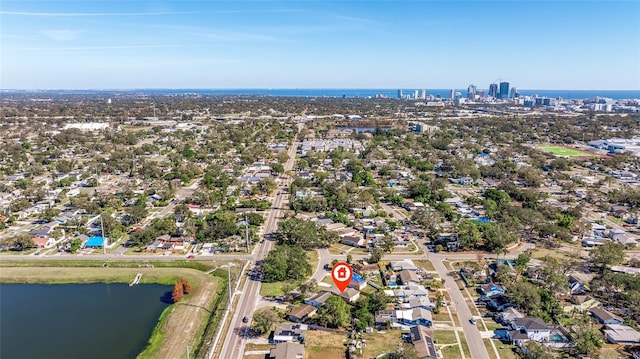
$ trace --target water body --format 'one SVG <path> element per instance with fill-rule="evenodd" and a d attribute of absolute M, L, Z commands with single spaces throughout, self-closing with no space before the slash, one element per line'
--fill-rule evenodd
<path fill-rule="evenodd" d="M 226 95 L 256 95 L 282 97 L 312 97 L 353 98 L 357 97 L 366 98 L 382 95 L 391 98 L 397 98 L 397 89 L 127 89 L 125 90 L 43 90 L 39 91 L 15 90 L 5 90 L 0 93 L 34 93 L 39 95 L 52 94 L 171 94 Z M 603 97 L 615 99 L 640 99 L 640 90 L 545 90 L 517 89 L 521 96 L 529 96 L 535 94 L 539 97 L 571 99 L 588 99 L 596 97 Z M 451 89 L 426 89 L 428 95 L 439 96 L 449 99 Z M 412 94 L 418 88 L 402 88 L 404 94 Z M 454 89 L 465 97 L 468 89 L 464 89 Z M 484 89 L 486 95 L 489 89 Z"/>
<path fill-rule="evenodd" d="M 54 359 L 122 359 L 135 358 L 144 348 L 163 310 L 169 305 L 171 286 L 153 284 L 130 287 L 126 284 L 75 284 L 53 285 L 27 284 L 0 285 L 0 358 L 39 359 L 43 358 Z"/>

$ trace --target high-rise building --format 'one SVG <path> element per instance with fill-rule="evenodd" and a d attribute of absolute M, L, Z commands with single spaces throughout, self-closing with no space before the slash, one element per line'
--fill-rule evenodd
<path fill-rule="evenodd" d="M 422 89 L 421 91 L 421 95 L 420 98 L 422 99 L 426 99 L 427 95 L 426 89 Z"/>
<path fill-rule="evenodd" d="M 509 95 L 509 83 L 507 82 L 500 82 L 499 87 L 498 99 L 507 99 Z"/>
<path fill-rule="evenodd" d="M 453 100 L 455 99 L 455 91 L 456 90 L 452 89 L 450 91 L 450 99 Z"/>
<path fill-rule="evenodd" d="M 510 91 L 510 97 L 513 98 L 518 98 L 519 96 L 519 94 L 516 88 L 514 87 L 512 87 Z"/>
<path fill-rule="evenodd" d="M 419 90 L 414 90 L 414 99 L 418 99 L 419 97 Z"/>
<path fill-rule="evenodd" d="M 498 85 L 494 83 L 489 85 L 489 91 L 488 96 L 491 97 L 497 97 L 498 91 Z"/>
<path fill-rule="evenodd" d="M 397 98 L 402 99 L 403 97 L 403 93 L 402 89 L 398 89 L 397 92 Z"/>
<path fill-rule="evenodd" d="M 475 100 L 477 90 L 475 85 L 471 84 L 468 88 L 467 97 L 469 100 Z"/>

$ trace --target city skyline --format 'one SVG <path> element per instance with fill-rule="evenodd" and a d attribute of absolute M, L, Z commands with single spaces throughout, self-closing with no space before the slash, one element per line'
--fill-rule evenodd
<path fill-rule="evenodd" d="M 463 89 L 474 83 L 480 91 L 493 83 L 508 82 L 519 89 L 640 90 L 640 45 L 638 41 L 640 3 L 631 1 L 599 2 L 562 2 L 530 1 L 514 3 L 496 2 L 440 2 L 436 1 L 366 2 L 216 2 L 83 2 L 5 1 L 0 12 L 0 88 L 5 89 L 83 89 L 174 88 L 386 88 L 408 89 L 439 88 Z"/>

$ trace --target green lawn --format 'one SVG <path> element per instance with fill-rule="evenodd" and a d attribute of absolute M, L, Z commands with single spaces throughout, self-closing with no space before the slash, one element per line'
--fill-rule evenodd
<path fill-rule="evenodd" d="M 269 283 L 263 282 L 261 286 L 260 293 L 261 296 L 266 297 L 273 297 L 278 296 L 284 294 L 282 287 L 284 283 L 285 282 L 277 282 Z"/>
<path fill-rule="evenodd" d="M 441 345 L 448 344 L 453 344 L 457 343 L 457 340 L 455 334 L 453 330 L 452 330 L 439 329 L 434 331 L 434 335 L 436 343 Z"/>
<path fill-rule="evenodd" d="M 577 157 L 596 157 L 599 155 L 588 152 L 561 146 L 545 145 L 541 145 L 539 146 L 535 146 L 535 150 L 536 149 L 553 154 L 558 156 Z"/>

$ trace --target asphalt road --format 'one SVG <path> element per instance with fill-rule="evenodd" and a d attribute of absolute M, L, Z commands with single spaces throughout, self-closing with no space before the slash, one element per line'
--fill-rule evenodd
<path fill-rule="evenodd" d="M 217 357 L 225 359 L 238 358 L 243 358 L 245 344 L 243 337 L 244 331 L 250 327 L 253 314 L 259 300 L 260 296 L 261 281 L 248 277 L 241 292 L 237 308 L 231 319 L 231 324 L 227 333 L 221 349 Z M 281 208 L 287 194 L 284 190 L 288 187 L 290 179 L 280 180 L 272 206 L 268 214 L 265 222 L 264 233 L 267 234 L 274 232 L 277 228 L 277 223 L 280 217 Z M 254 250 L 256 262 L 263 260 L 271 249 L 273 244 L 271 240 L 267 240 L 258 244 Z M 289 151 L 289 159 L 284 167 L 288 171 L 292 169 L 295 161 L 296 142 Z M 250 320 L 245 324 L 242 320 L 245 316 Z"/>

